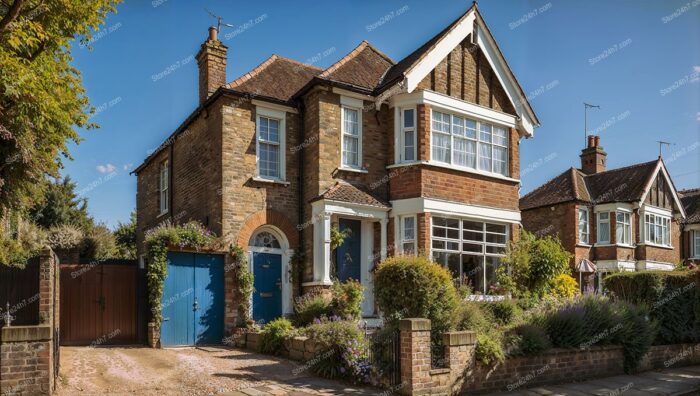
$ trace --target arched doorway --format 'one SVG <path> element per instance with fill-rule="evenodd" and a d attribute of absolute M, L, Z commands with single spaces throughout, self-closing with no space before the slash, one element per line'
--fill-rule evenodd
<path fill-rule="evenodd" d="M 289 247 L 289 243 L 284 233 L 276 227 L 269 225 L 259 227 L 253 233 L 248 244 L 250 269 L 254 276 L 254 286 L 255 290 L 252 301 L 252 317 L 257 323 L 264 324 L 285 314 L 291 313 L 291 288 L 289 272 L 289 263 L 292 253 Z"/>

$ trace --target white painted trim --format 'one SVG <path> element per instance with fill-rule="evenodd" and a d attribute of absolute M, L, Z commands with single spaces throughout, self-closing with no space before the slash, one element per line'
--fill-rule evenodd
<path fill-rule="evenodd" d="M 597 272 L 616 272 L 620 271 L 627 272 L 631 272 L 636 271 L 636 262 L 632 261 L 605 260 L 596 260 L 595 263 L 598 270 Z"/>
<path fill-rule="evenodd" d="M 256 99 L 254 99 L 250 102 L 257 107 L 261 107 L 282 112 L 286 112 L 296 114 L 298 114 L 298 110 L 296 108 L 279 104 L 264 101 Z"/>
<path fill-rule="evenodd" d="M 439 162 L 419 160 L 410 162 L 388 165 L 385 169 L 391 169 L 404 167 L 418 165 L 425 165 L 454 170 L 466 173 L 470 173 L 486 177 L 503 180 L 515 183 L 520 183 L 522 180 L 504 176 L 499 174 L 482 171 L 475 169 L 452 165 Z"/>
<path fill-rule="evenodd" d="M 273 182 L 286 182 L 286 136 L 287 132 L 286 127 L 286 112 L 270 107 L 256 106 L 255 123 L 255 150 L 256 172 L 254 178 L 257 181 L 267 180 Z M 268 118 L 279 120 L 279 177 L 277 178 L 260 175 L 259 160 L 259 154 L 260 152 L 259 143 L 260 128 L 260 116 Z"/>
<path fill-rule="evenodd" d="M 672 271 L 675 267 L 675 265 L 671 263 L 655 261 L 651 260 L 639 260 L 636 264 L 637 271 L 650 270 Z"/>
<path fill-rule="evenodd" d="M 395 157 L 394 164 L 412 163 L 418 160 L 418 139 L 417 116 L 417 107 L 410 105 L 408 106 L 395 108 L 395 148 Z M 412 130 L 414 138 L 413 145 L 413 160 L 407 161 L 403 158 L 405 153 L 405 135 L 407 130 Z M 404 112 L 408 110 L 413 110 L 413 128 L 404 128 Z"/>
<path fill-rule="evenodd" d="M 293 313 L 293 300 L 292 291 L 293 287 L 290 275 L 291 267 L 290 263 L 294 252 L 290 247 L 288 239 L 282 230 L 275 226 L 271 225 L 263 225 L 256 229 L 251 236 L 251 239 L 260 232 L 269 232 L 277 238 L 281 247 L 280 249 L 262 247 L 248 246 L 249 269 L 254 276 L 254 253 L 260 253 L 279 254 L 281 257 L 281 269 L 280 280 L 282 284 L 281 296 L 282 314 L 287 315 Z M 251 301 L 251 315 L 253 305 Z"/>
<path fill-rule="evenodd" d="M 657 207 L 649 205 L 643 205 L 640 210 L 640 213 L 646 214 L 644 213 L 654 214 L 670 218 L 672 218 L 672 211 L 667 209 Z"/>
<path fill-rule="evenodd" d="M 468 15 L 446 35 L 425 55 L 421 61 L 405 72 L 405 79 L 408 92 L 415 90 L 424 77 L 430 73 L 442 60 L 470 34 L 473 32 L 474 25 L 476 18 L 475 12 L 473 11 Z"/>
<path fill-rule="evenodd" d="M 360 100 L 360 107 L 364 106 L 363 105 L 362 100 L 370 101 L 374 101 L 374 98 L 371 96 L 336 87 L 332 87 L 332 92 L 336 94 L 341 95 L 341 104 L 343 104 L 343 97 L 346 97 L 348 99 L 355 99 Z"/>
<path fill-rule="evenodd" d="M 341 106 L 344 106 L 359 109 L 360 109 L 361 112 L 363 108 L 363 100 L 358 98 L 349 96 L 341 95 L 340 98 L 340 102 Z"/>
<path fill-rule="evenodd" d="M 397 200 L 391 201 L 392 207 L 390 216 L 395 218 L 403 215 L 421 213 L 435 213 L 443 215 L 448 215 L 473 218 L 484 221 L 494 221 L 515 224 L 519 224 L 521 220 L 520 211 L 486 207 L 434 199 L 420 197 L 401 200 Z"/>
<path fill-rule="evenodd" d="M 607 212 L 613 212 L 617 211 L 632 212 L 633 210 L 633 205 L 628 203 L 615 202 L 613 203 L 599 204 L 594 206 L 594 213 Z"/>
<path fill-rule="evenodd" d="M 666 181 L 667 186 L 669 186 L 675 203 L 677 208 L 678 208 L 682 218 L 686 218 L 686 215 L 684 207 L 680 200 L 679 196 L 664 164 L 663 161 L 659 161 L 653 175 L 650 179 L 645 187 L 644 192 L 640 200 L 641 205 L 649 206 L 644 204 L 646 198 L 650 191 L 652 185 L 656 179 L 659 172 L 662 172 Z"/>
<path fill-rule="evenodd" d="M 320 215 L 322 213 L 329 213 L 355 217 L 358 218 L 383 219 L 388 217 L 389 208 L 380 208 L 374 206 L 323 199 L 312 203 L 312 216 Z"/>

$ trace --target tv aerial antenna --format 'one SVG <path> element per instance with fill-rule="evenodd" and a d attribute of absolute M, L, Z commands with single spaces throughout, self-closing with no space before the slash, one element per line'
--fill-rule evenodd
<path fill-rule="evenodd" d="M 660 141 L 656 141 L 659 145 L 659 158 L 663 157 L 662 156 L 662 148 L 664 145 L 670 147 L 672 143 L 670 142 L 663 141 L 659 140 Z"/>
<path fill-rule="evenodd" d="M 227 27 L 230 28 L 234 28 L 234 25 L 230 24 L 224 22 L 224 18 L 223 17 L 216 14 L 209 10 L 209 9 L 205 8 L 205 9 L 210 15 L 212 17 L 217 20 L 217 25 L 216 30 L 217 28 L 217 34 L 220 33 L 221 26 Z"/>
<path fill-rule="evenodd" d="M 593 108 L 600 109 L 600 105 L 595 105 L 589 104 L 584 102 L 584 147 L 586 147 L 588 134 L 587 125 L 587 110 Z"/>

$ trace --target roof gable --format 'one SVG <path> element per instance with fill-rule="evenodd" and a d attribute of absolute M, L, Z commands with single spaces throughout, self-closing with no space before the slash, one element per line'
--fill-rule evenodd
<path fill-rule="evenodd" d="M 667 185 L 671 187 L 670 191 L 675 204 L 681 215 L 684 219 L 686 217 L 686 213 L 677 191 L 673 182 L 669 175 L 664 163 L 660 156 L 653 174 L 647 182 L 644 189 L 642 197 L 639 199 L 644 202 L 651 189 L 652 185 L 656 178 L 662 175 L 666 181 Z"/>

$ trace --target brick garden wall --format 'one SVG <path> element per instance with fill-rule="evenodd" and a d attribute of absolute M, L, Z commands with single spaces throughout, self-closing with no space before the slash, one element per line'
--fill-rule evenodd
<path fill-rule="evenodd" d="M 55 335 L 60 327 L 59 319 L 59 275 L 57 258 L 51 249 L 46 248 L 41 252 L 40 259 L 39 299 L 39 315 L 36 326 L 4 326 L 0 332 L 0 394 L 43 395 L 52 393 L 55 387 L 55 379 L 58 373 L 54 370 L 57 357 L 54 353 Z"/>

